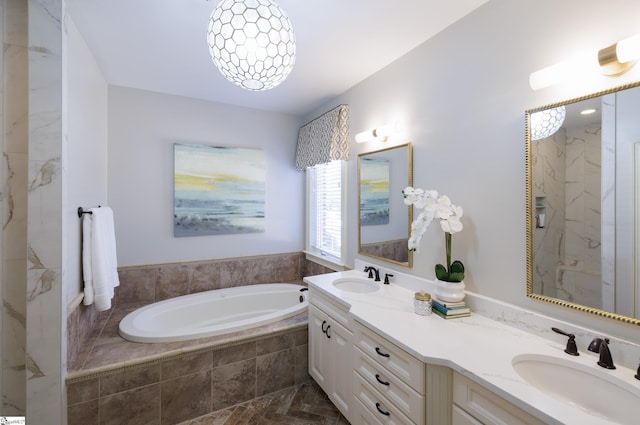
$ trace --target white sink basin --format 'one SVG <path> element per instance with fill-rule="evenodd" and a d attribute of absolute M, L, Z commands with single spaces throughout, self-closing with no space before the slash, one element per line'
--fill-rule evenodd
<path fill-rule="evenodd" d="M 512 364 L 514 370 L 528 383 L 555 399 L 564 401 L 574 405 L 594 415 L 622 424 L 637 424 L 638 416 L 630 412 L 636 412 L 640 403 L 640 381 L 635 385 L 612 376 L 612 372 L 604 369 L 600 370 L 594 358 L 594 366 L 590 367 L 574 360 L 534 354 L 524 354 L 513 357 Z M 630 380 L 634 374 L 630 372 Z"/>
<path fill-rule="evenodd" d="M 359 278 L 352 277 L 346 278 L 337 279 L 332 282 L 335 287 L 343 291 L 349 292 L 362 293 L 371 293 L 379 290 L 380 286 L 373 281 L 363 278 Z"/>

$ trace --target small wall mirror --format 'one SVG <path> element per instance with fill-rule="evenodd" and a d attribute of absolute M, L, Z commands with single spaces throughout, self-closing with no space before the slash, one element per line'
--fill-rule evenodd
<path fill-rule="evenodd" d="M 640 82 L 594 94 L 526 111 L 527 199 L 527 296 L 635 324 L 640 324 L 640 212 L 640 94 Z"/>
<path fill-rule="evenodd" d="M 358 158 L 359 216 L 358 250 L 359 254 L 379 259 L 407 267 L 412 267 L 413 252 L 409 251 L 407 246 L 412 218 L 412 209 L 404 204 L 402 190 L 406 187 L 412 185 L 412 143 L 408 143 L 381 150 L 360 154 Z"/>

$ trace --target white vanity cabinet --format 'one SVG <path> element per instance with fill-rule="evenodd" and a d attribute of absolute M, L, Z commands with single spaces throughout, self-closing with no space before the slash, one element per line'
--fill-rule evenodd
<path fill-rule="evenodd" d="M 356 408 L 354 414 L 355 424 L 405 424 L 409 425 L 438 424 L 449 424 L 450 417 L 451 372 L 449 368 L 425 364 L 385 338 L 362 325 L 356 325 L 354 339 L 354 391 L 356 399 Z"/>
<path fill-rule="evenodd" d="M 309 323 L 309 373 L 348 420 L 353 423 L 351 418 L 353 407 L 353 374 L 352 370 L 353 324 L 345 307 L 316 291 L 310 288 Z"/>
<path fill-rule="evenodd" d="M 452 425 L 545 425 L 542 421 L 510 403 L 477 383 L 454 371 L 453 382 L 453 392 Z"/>

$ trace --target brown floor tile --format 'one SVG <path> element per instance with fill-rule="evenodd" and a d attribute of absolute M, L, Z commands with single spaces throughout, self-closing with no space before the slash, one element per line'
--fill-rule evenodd
<path fill-rule="evenodd" d="M 299 385 L 257 398 L 253 400 L 188 421 L 177 425 L 312 425 L 316 424 L 329 425 L 348 425 L 347 421 L 331 403 L 316 383 L 312 382 Z"/>

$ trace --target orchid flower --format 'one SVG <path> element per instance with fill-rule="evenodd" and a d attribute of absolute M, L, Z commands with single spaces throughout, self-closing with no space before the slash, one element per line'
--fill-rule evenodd
<path fill-rule="evenodd" d="M 448 196 L 444 195 L 440 196 L 436 190 L 425 190 L 409 186 L 402 191 L 405 205 L 412 206 L 421 211 L 411 225 L 411 234 L 408 241 L 408 249 L 417 252 L 424 233 L 434 219 L 438 219 L 442 229 L 445 233 L 445 240 L 447 268 L 440 264 L 436 265 L 436 277 L 441 280 L 452 282 L 460 282 L 464 277 L 464 265 L 458 260 L 451 262 L 451 235 L 464 229 L 461 220 L 463 213 L 462 207 L 453 204 Z"/>

